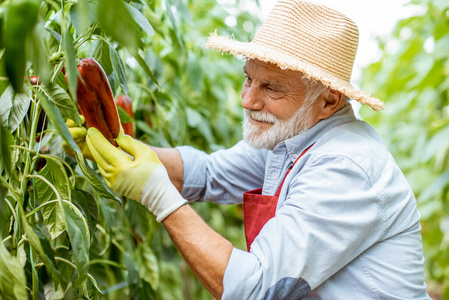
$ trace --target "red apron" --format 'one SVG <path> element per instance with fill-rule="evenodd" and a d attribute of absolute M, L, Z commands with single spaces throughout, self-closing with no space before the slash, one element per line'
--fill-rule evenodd
<path fill-rule="evenodd" d="M 275 216 L 276 209 L 281 189 L 286 178 L 292 168 L 296 163 L 313 145 L 313 144 L 306 149 L 301 154 L 287 171 L 285 176 L 274 196 L 266 195 L 262 195 L 262 188 L 257 189 L 243 193 L 243 201 L 244 223 L 246 242 L 248 251 L 250 251 L 250 246 L 263 227 L 269 220 Z"/>

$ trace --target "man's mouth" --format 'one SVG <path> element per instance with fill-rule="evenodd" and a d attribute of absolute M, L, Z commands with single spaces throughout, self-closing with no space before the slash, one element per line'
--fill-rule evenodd
<path fill-rule="evenodd" d="M 246 110 L 245 112 L 246 116 L 250 122 L 254 123 L 273 124 L 277 121 L 276 120 L 273 116 L 269 114 L 265 114 L 258 112 L 250 111 Z"/>
<path fill-rule="evenodd" d="M 251 122 L 258 123 L 270 124 L 274 124 L 274 122 L 264 120 L 260 120 L 252 118 L 253 117 L 248 116 L 248 118 Z"/>

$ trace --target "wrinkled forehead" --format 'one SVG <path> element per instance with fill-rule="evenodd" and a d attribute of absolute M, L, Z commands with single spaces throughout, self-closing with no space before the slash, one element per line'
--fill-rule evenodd
<path fill-rule="evenodd" d="M 294 84 L 299 82 L 303 83 L 307 81 L 303 73 L 298 71 L 286 69 L 282 69 L 275 64 L 255 59 L 247 59 L 243 68 L 244 73 L 251 77 L 258 77 L 266 79 L 277 79 L 282 81 L 286 81 Z"/>
<path fill-rule="evenodd" d="M 249 70 L 250 69 L 257 68 L 266 69 L 278 72 L 294 72 L 290 70 L 284 70 L 275 64 L 269 62 L 265 62 L 257 59 L 247 59 L 246 61 L 243 69 L 245 72 Z"/>

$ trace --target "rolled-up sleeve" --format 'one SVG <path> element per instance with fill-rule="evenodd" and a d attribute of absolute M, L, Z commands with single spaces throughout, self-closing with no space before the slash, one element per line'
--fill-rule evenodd
<path fill-rule="evenodd" d="M 242 141 L 229 149 L 217 151 L 211 154 L 206 153 L 188 146 L 177 147 L 183 162 L 184 176 L 183 174 L 184 181 L 181 193 L 183 197 L 191 202 L 196 201 L 210 201 L 225 204 L 234 204 L 242 202 L 242 196 L 245 191 L 262 187 L 265 170 L 265 162 L 267 155 L 267 150 L 257 150 L 251 147 L 246 142 Z"/>
<path fill-rule="evenodd" d="M 224 289 L 223 299 L 300 299 L 333 275 L 376 242 L 384 231 L 382 199 L 373 182 L 359 165 L 347 157 L 335 156 L 309 160 L 299 173 L 293 175 L 287 185 L 287 195 L 283 204 L 277 211 L 275 217 L 268 221 L 254 241 L 250 253 L 234 248 L 223 279 Z"/>
<path fill-rule="evenodd" d="M 196 201 L 200 199 L 202 195 L 205 188 L 206 182 L 206 162 L 208 155 L 204 152 L 196 149 L 190 146 L 181 146 L 176 148 L 180 153 L 182 159 L 184 172 L 183 179 L 183 186 L 181 191 L 181 195 L 186 199 L 190 201 Z"/>

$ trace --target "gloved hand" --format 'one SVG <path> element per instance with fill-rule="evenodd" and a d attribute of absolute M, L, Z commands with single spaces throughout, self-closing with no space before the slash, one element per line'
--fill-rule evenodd
<path fill-rule="evenodd" d="M 127 135 L 121 134 L 115 139 L 121 150 L 111 145 L 101 133 L 96 128 L 89 128 L 86 139 L 89 149 L 108 185 L 115 191 L 146 206 L 156 216 L 156 220 L 160 222 L 169 215 L 181 206 L 188 202 L 182 197 L 171 182 L 168 176 L 167 171 L 151 148 Z"/>
<path fill-rule="evenodd" d="M 84 116 L 80 115 L 81 123 L 81 127 L 78 126 L 73 120 L 69 119 L 66 122 L 67 125 L 71 134 L 78 146 L 81 150 L 84 157 L 91 160 L 94 160 L 88 146 L 86 142 L 87 128 L 83 126 L 85 122 Z M 63 140 L 63 149 L 66 153 L 72 157 L 75 157 L 75 153 L 73 149 L 69 147 L 69 145 Z"/>

